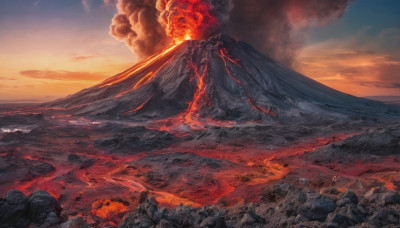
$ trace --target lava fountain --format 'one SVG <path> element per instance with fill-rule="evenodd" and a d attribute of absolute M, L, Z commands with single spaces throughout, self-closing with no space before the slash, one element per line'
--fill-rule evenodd
<path fill-rule="evenodd" d="M 208 1 L 200 0 L 157 0 L 157 8 L 160 12 L 159 21 L 165 26 L 168 37 L 169 35 L 175 44 L 179 44 L 186 40 L 197 39 L 203 39 L 205 35 L 209 35 L 209 33 L 219 27 L 220 23 L 217 17 L 213 15 L 213 10 L 211 5 Z"/>

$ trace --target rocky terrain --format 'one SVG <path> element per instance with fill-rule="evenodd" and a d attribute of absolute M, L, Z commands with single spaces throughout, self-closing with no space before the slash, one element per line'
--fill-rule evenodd
<path fill-rule="evenodd" d="M 382 188 L 369 190 L 365 195 L 359 195 L 349 190 L 342 192 L 333 187 L 323 188 L 318 192 L 305 186 L 298 187 L 290 184 L 284 183 L 263 188 L 260 197 L 259 203 L 241 204 L 228 208 L 223 208 L 217 205 L 198 207 L 180 205 L 170 209 L 163 207 L 152 197 L 148 197 L 148 192 L 143 192 L 138 200 L 140 204 L 135 210 L 126 214 L 118 227 L 125 228 L 140 227 L 144 228 L 157 227 L 233 227 L 327 227 L 331 228 L 338 227 L 396 227 L 400 225 L 400 196 L 398 192 Z M 80 228 L 89 227 L 80 216 L 66 220 L 68 216 L 60 216 L 61 208 L 57 201 L 45 191 L 37 191 L 28 196 L 17 190 L 10 190 L 0 202 L 1 227 L 24 227 L 31 223 L 41 227 Z"/>
<path fill-rule="evenodd" d="M 259 203 L 241 204 L 231 208 L 222 208 L 215 205 L 196 208 L 181 205 L 172 209 L 160 208 L 154 198 L 148 198 L 140 203 L 137 209 L 127 215 L 119 226 L 124 228 L 133 227 L 332 227 L 395 227 L 400 225 L 400 196 L 397 192 L 388 190 L 384 188 L 372 189 L 362 196 L 350 191 L 341 192 L 333 187 L 324 188 L 317 192 L 307 187 L 298 187 L 285 183 L 271 186 L 264 188 L 261 194 Z"/>

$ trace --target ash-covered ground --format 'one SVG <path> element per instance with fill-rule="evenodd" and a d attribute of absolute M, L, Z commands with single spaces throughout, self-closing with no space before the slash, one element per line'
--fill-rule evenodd
<path fill-rule="evenodd" d="M 184 124 L 167 131 L 160 130 L 159 123 L 98 120 L 100 119 L 55 115 L 48 111 L 30 112 L 15 112 L 3 113 L 0 119 L 0 227 L 138 227 L 349 227 L 400 227 L 400 121 L 395 119 L 364 118 L 342 119 L 311 119 L 301 122 L 245 122 L 231 126 L 208 126 L 195 130 Z"/>

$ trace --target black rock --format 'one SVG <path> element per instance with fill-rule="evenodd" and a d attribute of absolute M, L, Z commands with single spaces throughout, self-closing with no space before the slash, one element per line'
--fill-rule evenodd
<path fill-rule="evenodd" d="M 358 198 L 356 194 L 354 192 L 350 191 L 347 191 L 343 194 L 339 195 L 339 200 L 337 202 L 337 206 L 340 207 L 344 206 L 348 204 L 358 205 Z"/>
<path fill-rule="evenodd" d="M 105 138 L 96 139 L 94 142 L 94 146 L 107 150 L 111 152 L 120 153 L 135 153 L 145 151 L 150 151 L 156 149 L 160 149 L 177 142 L 179 138 L 167 132 L 147 129 L 144 127 L 135 127 L 133 128 L 121 129 L 118 133 L 112 136 Z"/>
<path fill-rule="evenodd" d="M 42 190 L 38 190 L 34 192 L 28 197 L 29 208 L 28 211 L 28 216 L 31 221 L 36 224 L 40 224 L 44 223 L 47 218 L 48 220 L 48 216 L 53 217 L 55 216 L 51 213 L 54 213 L 58 218 L 60 215 L 62 210 L 60 205 L 55 198 L 48 193 L 48 192 Z"/>
<path fill-rule="evenodd" d="M 80 156 L 79 156 L 75 154 L 69 154 L 68 157 L 68 161 L 72 162 L 79 161 L 80 161 Z"/>
<path fill-rule="evenodd" d="M 82 217 L 75 217 L 60 225 L 60 228 L 89 228 L 87 224 L 84 221 Z"/>
<path fill-rule="evenodd" d="M 383 197 L 383 198 L 385 205 L 396 204 L 400 204 L 400 194 L 396 192 L 390 192 L 386 194 Z"/>
<path fill-rule="evenodd" d="M 31 178 L 35 178 L 36 177 L 45 175 L 55 170 L 55 167 L 48 163 L 43 163 L 43 162 L 33 166 L 29 171 L 30 176 L 31 174 Z"/>
<path fill-rule="evenodd" d="M 365 221 L 366 217 L 358 208 L 353 205 L 347 205 L 346 207 L 342 208 L 339 209 L 341 210 L 337 210 L 328 215 L 327 221 L 330 222 L 336 223 L 341 227 L 345 227 L 354 226 L 361 223 Z"/>
<path fill-rule="evenodd" d="M 28 199 L 21 191 L 17 190 L 10 190 L 6 195 L 4 199 L 0 201 L 0 227 L 10 227 L 14 226 L 19 227 L 27 226 L 29 224 L 29 220 L 25 217 L 28 209 Z"/>
<path fill-rule="evenodd" d="M 327 215 L 335 210 L 336 206 L 334 201 L 328 197 L 323 195 L 317 195 L 317 196 L 310 199 L 306 201 L 307 202 L 300 207 L 300 211 L 301 215 L 302 215 L 308 219 L 314 221 L 316 220 L 321 221 L 325 221 Z"/>
<path fill-rule="evenodd" d="M 84 169 L 92 166 L 96 163 L 96 160 L 94 159 L 90 159 L 83 161 L 83 162 L 80 167 L 80 169 Z"/>
<path fill-rule="evenodd" d="M 400 216 L 399 212 L 391 208 L 384 208 L 375 212 L 371 218 L 369 219 L 368 224 L 370 224 L 377 227 L 380 227 L 392 225 L 400 225 Z"/>
<path fill-rule="evenodd" d="M 44 228 L 49 227 L 57 227 L 60 221 L 60 216 L 61 208 L 59 204 L 50 194 L 45 191 L 41 190 L 36 191 L 27 197 L 19 190 L 10 190 L 6 195 L 4 199 L 0 199 L 0 228 L 12 227 L 19 228 L 27 227 L 32 223 Z"/>

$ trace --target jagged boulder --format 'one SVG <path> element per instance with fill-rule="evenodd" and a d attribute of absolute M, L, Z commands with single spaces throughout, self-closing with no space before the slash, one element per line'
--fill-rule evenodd
<path fill-rule="evenodd" d="M 56 199 L 47 192 L 42 190 L 37 190 L 28 196 L 28 201 L 29 205 L 28 216 L 31 221 L 36 224 L 43 224 L 47 219 L 47 222 L 55 222 L 56 225 L 59 221 L 55 219 L 60 216 L 62 208 Z"/>
<path fill-rule="evenodd" d="M 308 219 L 312 221 L 318 220 L 319 221 L 325 221 L 326 218 L 329 213 L 333 212 L 336 208 L 335 202 L 330 198 L 326 196 L 322 195 L 317 195 L 309 199 L 300 208 L 300 214 Z"/>
<path fill-rule="evenodd" d="M 84 221 L 82 217 L 75 217 L 73 218 L 62 224 L 61 224 L 59 228 L 89 228 L 89 227 Z"/>
<path fill-rule="evenodd" d="M 11 226 L 22 227 L 29 225 L 29 221 L 26 215 L 29 207 L 28 202 L 28 198 L 19 190 L 10 190 L 6 195 L 4 199 L 0 200 L 0 227 L 13 227 Z"/>
<path fill-rule="evenodd" d="M 4 199 L 0 199 L 0 227 L 27 227 L 31 224 L 35 224 L 42 227 L 53 227 L 58 225 L 61 222 L 60 215 L 62 208 L 55 198 L 47 192 L 42 190 L 38 190 L 34 192 L 27 197 L 19 190 L 10 190 L 6 195 Z"/>

